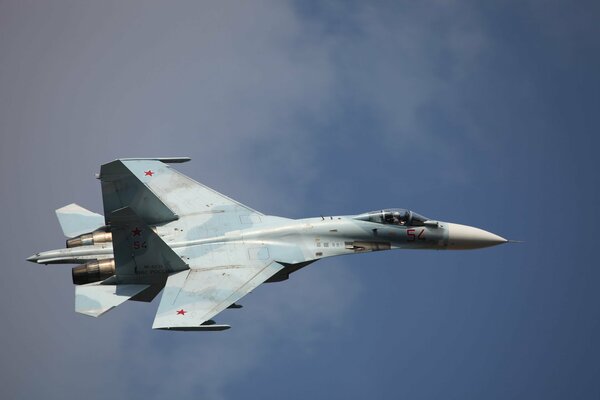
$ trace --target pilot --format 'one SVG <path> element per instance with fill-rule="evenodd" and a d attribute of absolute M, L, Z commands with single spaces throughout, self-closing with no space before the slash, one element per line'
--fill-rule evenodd
<path fill-rule="evenodd" d="M 398 213 L 399 215 L 400 225 L 408 225 L 410 220 L 410 212 L 408 211 L 403 211 Z"/>
<path fill-rule="evenodd" d="M 394 212 L 393 215 L 393 221 L 392 223 L 396 225 L 404 225 L 405 223 L 404 219 L 401 216 L 400 212 Z"/>

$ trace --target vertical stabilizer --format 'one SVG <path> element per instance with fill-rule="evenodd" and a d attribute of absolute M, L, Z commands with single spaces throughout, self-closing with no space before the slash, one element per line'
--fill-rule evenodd
<path fill-rule="evenodd" d="M 111 229 L 113 241 L 113 248 L 117 278 L 122 281 L 134 276 L 138 279 L 144 275 L 153 276 L 185 270 L 189 268 L 187 264 L 130 208 L 126 207 L 111 213 Z"/>
<path fill-rule="evenodd" d="M 72 203 L 55 211 L 63 232 L 66 237 L 72 237 L 91 232 L 105 225 L 103 216 L 92 212 L 74 203 Z"/>
<path fill-rule="evenodd" d="M 165 170 L 169 170 L 168 166 L 162 162 L 154 160 L 117 160 L 101 166 L 100 177 L 106 223 L 109 224 L 113 211 L 126 207 L 130 208 L 142 219 L 150 224 L 165 223 L 179 218 L 148 185 L 152 181 L 158 179 L 157 174 Z"/>

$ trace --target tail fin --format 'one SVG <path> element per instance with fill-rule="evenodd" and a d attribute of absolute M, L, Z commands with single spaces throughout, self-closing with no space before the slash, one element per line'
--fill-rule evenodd
<path fill-rule="evenodd" d="M 156 160 L 132 160 L 124 159 L 115 161 L 102 165 L 99 177 L 101 181 L 104 210 L 108 222 L 112 216 L 112 212 L 123 207 L 129 207 L 142 219 L 150 224 L 158 224 L 173 221 L 179 218 L 163 201 L 157 194 L 148 187 L 146 180 L 156 174 L 158 170 L 169 169 L 164 163 Z"/>
<path fill-rule="evenodd" d="M 92 212 L 74 203 L 73 203 L 56 210 L 56 214 L 63 232 L 66 237 L 72 237 L 91 232 L 105 225 L 104 216 Z"/>
<path fill-rule="evenodd" d="M 124 278 L 128 276 L 135 276 L 138 282 L 140 275 L 154 275 L 185 270 L 189 268 L 179 255 L 172 250 L 170 246 L 166 243 L 128 206 L 111 212 L 111 228 L 116 272 L 117 278 Z"/>

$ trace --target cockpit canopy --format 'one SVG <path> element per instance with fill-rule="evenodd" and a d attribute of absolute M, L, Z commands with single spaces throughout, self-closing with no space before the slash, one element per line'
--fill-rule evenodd
<path fill-rule="evenodd" d="M 423 226 L 428 219 L 417 213 L 404 209 L 395 208 L 389 209 L 368 212 L 357 216 L 356 219 L 378 223 L 393 225 L 408 226 Z"/>

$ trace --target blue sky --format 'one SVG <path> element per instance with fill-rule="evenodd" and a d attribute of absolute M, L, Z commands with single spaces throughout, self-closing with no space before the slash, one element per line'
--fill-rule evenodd
<path fill-rule="evenodd" d="M 3 317 L 0 392 L 3 398 L 166 398 L 317 398 L 596 399 L 600 397 L 600 317 L 595 223 L 598 219 L 597 158 L 600 101 L 598 5 L 593 2 L 504 1 L 487 3 L 462 1 L 386 2 L 203 2 L 113 1 L 101 2 L 60 1 L 0 1 L 0 180 L 4 188 L 0 249 L 5 258 L 0 289 L 0 312 Z M 65 244 L 53 210 L 73 201 L 95 211 L 102 210 L 99 183 L 94 177 L 100 165 L 117 157 L 192 156 L 180 171 L 264 213 L 293 217 L 355 213 L 386 207 L 405 207 L 436 219 L 476 226 L 525 243 L 469 252 L 382 252 L 320 261 L 282 283 L 262 286 L 244 300 L 244 310 L 227 310 L 219 319 L 234 328 L 219 334 L 156 333 L 150 329 L 157 304 L 127 303 L 97 320 L 73 313 L 74 293 L 68 266 L 38 267 L 25 261 L 30 254 Z"/>

